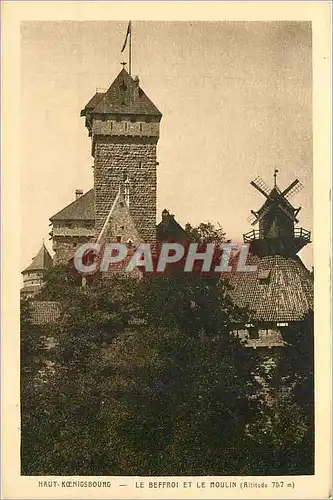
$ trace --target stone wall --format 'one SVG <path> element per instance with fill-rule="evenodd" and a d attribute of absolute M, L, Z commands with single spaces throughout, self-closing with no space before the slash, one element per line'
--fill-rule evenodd
<path fill-rule="evenodd" d="M 93 120 L 92 133 L 97 136 L 98 135 L 138 136 L 150 136 L 159 137 L 159 122 L 155 120 L 156 121 L 145 122 L 147 121 L 132 121 L 124 119 L 118 121 L 114 120 L 107 120 L 95 119 Z"/>
<path fill-rule="evenodd" d="M 156 192 L 157 188 L 156 167 L 156 148 L 157 138 L 135 137 L 94 136 L 94 145 L 93 149 L 94 159 L 95 216 L 96 220 L 96 234 L 98 235 L 112 206 L 119 189 L 127 176 L 129 182 L 129 209 L 138 230 L 144 240 L 148 242 L 156 240 Z"/>
<path fill-rule="evenodd" d="M 74 255 L 78 247 L 86 243 L 95 241 L 94 236 L 88 237 L 78 237 L 75 235 L 71 236 L 57 237 L 53 239 L 53 249 L 55 253 L 53 261 L 54 265 L 63 264 L 67 264 Z"/>
<path fill-rule="evenodd" d="M 244 343 L 245 347 L 258 348 L 262 348 L 283 347 L 284 345 L 281 329 L 275 326 L 271 326 L 266 328 L 259 328 L 255 329 L 255 337 L 250 328 L 240 328 L 234 331 L 238 336 Z"/>

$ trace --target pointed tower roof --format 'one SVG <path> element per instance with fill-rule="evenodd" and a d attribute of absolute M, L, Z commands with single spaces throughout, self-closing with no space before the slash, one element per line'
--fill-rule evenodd
<path fill-rule="evenodd" d="M 27 272 L 36 271 L 43 271 L 53 266 L 53 260 L 44 243 L 44 241 L 42 245 L 42 246 L 37 254 L 33 259 L 31 263 L 22 273 L 23 275 Z"/>
<path fill-rule="evenodd" d="M 86 116 L 90 114 L 128 114 L 151 115 L 161 117 L 161 113 L 151 100 L 147 96 L 140 86 L 138 77 L 133 77 L 123 68 L 105 93 L 96 93 L 81 112 L 81 116 Z"/>

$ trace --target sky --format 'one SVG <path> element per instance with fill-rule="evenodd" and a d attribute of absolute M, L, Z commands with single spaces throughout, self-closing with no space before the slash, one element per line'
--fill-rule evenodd
<path fill-rule="evenodd" d="M 140 76 L 140 85 L 163 114 L 157 151 L 158 200 L 157 215 L 158 223 L 164 208 L 170 209 L 180 224 L 210 221 L 223 227 L 229 239 L 241 243 L 243 233 L 253 229 L 248 220 L 251 210 L 257 210 L 265 200 L 249 183 L 259 175 L 269 187 L 273 187 L 273 171 L 278 168 L 277 184 L 283 189 L 298 177 L 304 188 L 290 200 L 297 207 L 302 206 L 298 225 L 312 232 L 312 99 L 311 24 L 307 22 L 132 22 L 132 75 Z M 49 239 L 49 218 L 75 199 L 75 189 L 89 190 L 93 185 L 91 142 L 80 112 L 98 88 L 108 88 L 122 68 L 120 62 L 128 60 L 127 53 L 120 54 L 127 27 L 127 22 L 94 21 L 80 22 L 29 22 L 21 24 L 21 239 L 21 269 L 26 268 L 44 240 L 47 247 L 52 251 L 52 243 Z M 308 245 L 299 254 L 308 268 L 312 266 L 312 245 Z"/>

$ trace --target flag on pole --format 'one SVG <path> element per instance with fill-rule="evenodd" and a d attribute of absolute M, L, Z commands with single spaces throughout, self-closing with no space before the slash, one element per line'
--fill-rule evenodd
<path fill-rule="evenodd" d="M 127 43 L 128 38 L 131 34 L 131 21 L 129 21 L 129 22 L 126 34 L 125 40 L 122 48 L 121 51 L 122 53 L 125 50 Z"/>

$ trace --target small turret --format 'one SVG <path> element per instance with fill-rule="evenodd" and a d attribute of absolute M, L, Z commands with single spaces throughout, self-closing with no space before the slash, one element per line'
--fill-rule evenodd
<path fill-rule="evenodd" d="M 23 278 L 23 287 L 21 291 L 22 296 L 28 298 L 32 297 L 41 291 L 44 284 L 43 280 L 45 271 L 53 266 L 53 260 L 43 242 L 42 246 L 36 256 L 32 260 L 31 264 L 22 272 Z"/>

